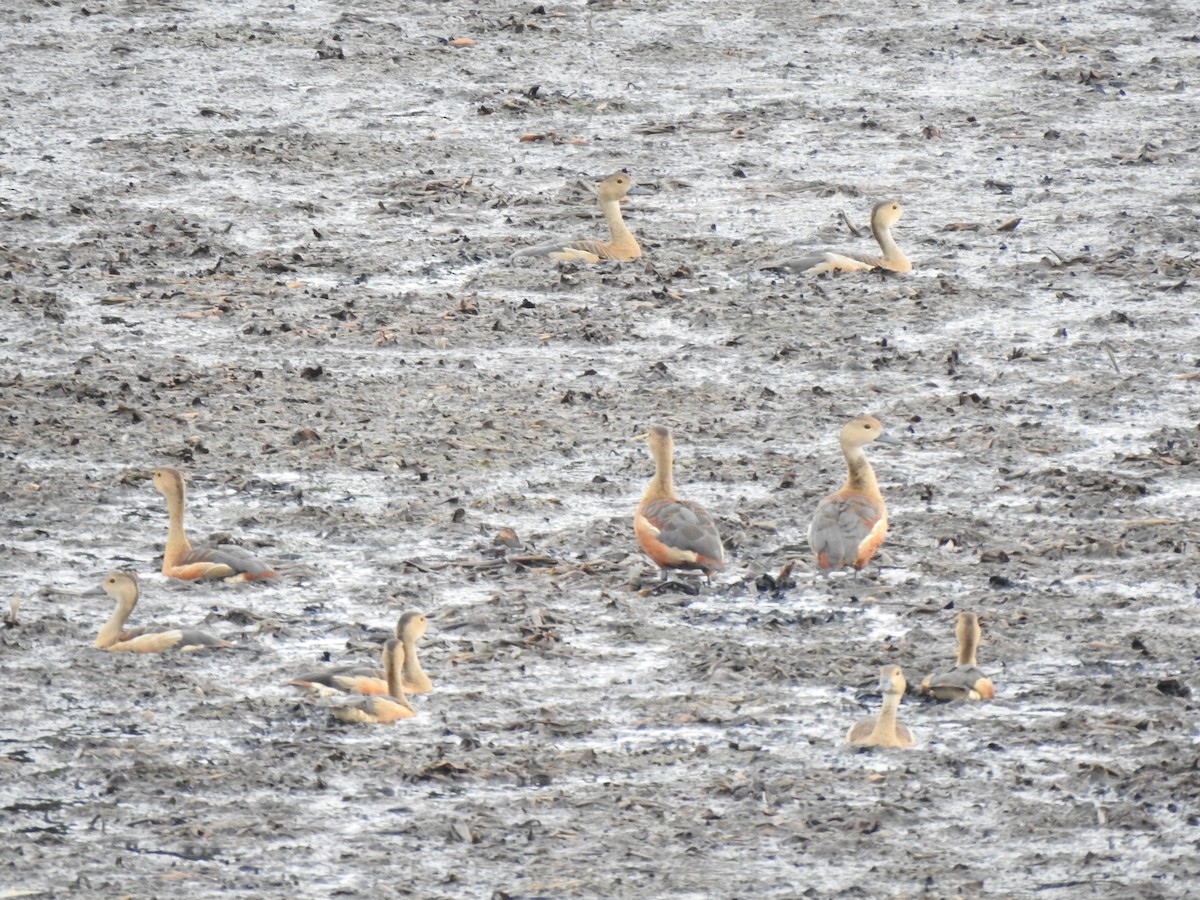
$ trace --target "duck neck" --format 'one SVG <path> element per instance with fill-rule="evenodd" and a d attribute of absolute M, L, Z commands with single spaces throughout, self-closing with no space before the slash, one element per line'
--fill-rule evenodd
<path fill-rule="evenodd" d="M 403 643 L 405 657 L 402 672 L 403 680 L 417 690 L 427 691 L 432 688 L 432 683 L 420 664 L 416 646 L 416 639 L 411 637 L 405 639 Z"/>
<path fill-rule="evenodd" d="M 165 554 L 168 558 L 175 559 L 185 555 L 191 551 L 192 547 L 184 529 L 185 491 L 184 485 L 180 483 L 166 495 L 168 510 L 168 533 Z"/>
<path fill-rule="evenodd" d="M 389 695 L 396 701 L 408 702 L 403 687 L 401 666 L 397 665 L 396 658 L 397 651 L 386 653 L 384 662 L 386 679 Z"/>
<path fill-rule="evenodd" d="M 620 246 L 637 246 L 636 240 L 624 222 L 620 207 L 620 201 L 616 199 L 601 200 L 601 208 L 609 229 L 612 244 Z"/>
<path fill-rule="evenodd" d="M 673 488 L 673 462 L 669 456 L 663 455 L 655 460 L 656 465 L 654 474 L 647 488 L 644 498 L 644 502 L 661 499 L 675 499 Z"/>
<path fill-rule="evenodd" d="M 852 490 L 866 494 L 874 498 L 881 498 L 881 496 L 874 471 L 861 447 L 842 447 L 847 467 L 847 480 L 842 490 Z"/>
<path fill-rule="evenodd" d="M 872 230 L 874 236 L 882 251 L 884 260 L 888 268 L 897 271 L 907 271 L 911 269 L 911 263 L 895 241 L 888 226 L 881 226 Z"/>
<path fill-rule="evenodd" d="M 977 645 L 975 641 L 968 637 L 960 643 L 958 658 L 958 665 L 976 667 L 977 665 Z"/>
<path fill-rule="evenodd" d="M 97 637 L 95 644 L 96 648 L 103 649 L 115 643 L 123 632 L 125 623 L 132 611 L 133 605 L 119 600 L 114 611 L 102 627 Z"/>
<path fill-rule="evenodd" d="M 873 738 L 895 738 L 900 698 L 899 693 L 885 693 L 881 710 L 874 729 Z"/>

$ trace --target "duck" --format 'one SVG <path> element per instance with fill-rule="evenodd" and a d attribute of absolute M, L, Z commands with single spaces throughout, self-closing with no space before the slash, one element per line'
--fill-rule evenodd
<path fill-rule="evenodd" d="M 921 682 L 920 690 L 940 700 L 989 700 L 995 697 L 994 683 L 977 667 L 976 653 L 982 634 L 978 615 L 972 612 L 960 612 L 956 619 L 956 636 L 958 645 L 957 666 L 948 672 L 930 674 Z"/>
<path fill-rule="evenodd" d="M 385 644 L 382 655 L 383 668 L 389 689 L 387 694 L 358 695 L 332 705 L 333 716 L 344 722 L 358 724 L 385 724 L 415 716 L 415 711 L 407 699 L 402 685 L 401 672 L 404 662 L 404 646 L 399 638 L 390 638 Z"/>
<path fill-rule="evenodd" d="M 873 207 L 870 219 L 871 232 L 882 251 L 882 256 L 866 254 L 846 254 L 829 251 L 821 251 L 767 264 L 764 269 L 780 270 L 808 275 L 832 274 L 880 269 L 902 274 L 912 270 L 912 265 L 892 236 L 891 229 L 903 216 L 903 206 L 895 199 L 879 202 Z"/>
<path fill-rule="evenodd" d="M 725 553 L 715 520 L 705 509 L 695 502 L 678 499 L 673 489 L 673 436 L 669 429 L 661 425 L 653 425 L 646 434 L 638 438 L 647 440 L 650 454 L 655 464 L 655 472 L 635 512 L 634 521 L 635 533 L 642 550 L 660 567 L 664 581 L 670 569 L 700 570 L 710 582 L 714 573 L 725 566 Z"/>
<path fill-rule="evenodd" d="M 422 667 L 420 662 L 416 644 L 417 640 L 425 634 L 428 626 L 428 618 L 420 611 L 407 611 L 400 616 L 396 628 L 396 636 L 402 643 L 404 651 L 404 661 L 401 675 L 404 688 L 408 693 L 421 694 L 430 692 L 433 687 L 432 681 Z"/>
<path fill-rule="evenodd" d="M 176 468 L 165 466 L 153 470 L 153 485 L 167 500 L 169 518 L 167 539 L 162 570 L 164 576 L 189 581 L 220 578 L 230 582 L 246 581 L 277 577 L 278 573 L 271 567 L 240 546 L 221 544 L 209 544 L 193 547 L 184 530 L 184 517 L 186 501 L 186 480 L 183 472 Z"/>
<path fill-rule="evenodd" d="M 187 629 L 172 629 L 156 626 L 147 626 L 125 631 L 125 623 L 135 608 L 139 597 L 139 581 L 135 571 L 113 571 L 105 577 L 99 589 L 87 593 L 103 592 L 115 600 L 116 606 L 112 614 L 102 627 L 95 641 L 96 648 L 114 652 L 158 653 L 173 649 L 189 652 L 199 649 L 213 649 L 231 647 L 231 643 L 197 630 Z"/>
<path fill-rule="evenodd" d="M 307 673 L 287 682 L 291 686 L 303 687 L 324 694 L 344 693 L 368 695 L 385 695 L 389 693 L 385 672 L 370 666 L 341 666 L 322 669 Z M 407 694 L 423 694 L 432 690 L 432 681 L 421 666 L 415 642 L 426 633 L 428 618 L 420 611 L 407 611 L 400 616 L 395 629 L 395 637 L 400 640 L 404 651 L 401 672 L 403 688 Z"/>
<path fill-rule="evenodd" d="M 597 264 L 603 260 L 626 262 L 640 258 L 642 254 L 639 244 L 624 222 L 619 204 L 627 195 L 646 193 L 633 184 L 631 177 L 626 172 L 617 172 L 605 178 L 599 183 L 598 192 L 600 207 L 610 231 L 610 240 L 585 239 L 573 242 L 553 242 L 519 250 L 511 256 L 510 263 L 520 257 L 533 256 L 546 256 L 561 261 Z"/>
<path fill-rule="evenodd" d="M 887 507 L 879 489 L 874 471 L 863 450 L 864 446 L 872 442 L 895 443 L 895 439 L 883 432 L 882 424 L 875 417 L 867 415 L 853 419 L 840 430 L 840 444 L 847 468 L 847 479 L 838 491 L 825 497 L 819 502 L 808 530 L 808 540 L 822 574 L 848 566 L 860 571 L 873 557 L 886 536 L 888 523 Z"/>
<path fill-rule="evenodd" d="M 858 746 L 876 746 L 890 748 L 905 748 L 913 746 L 914 738 L 909 729 L 897 720 L 898 707 L 907 686 L 902 670 L 897 664 L 881 667 L 879 685 L 883 698 L 882 708 L 877 718 L 863 719 L 848 730 L 846 742 Z"/>

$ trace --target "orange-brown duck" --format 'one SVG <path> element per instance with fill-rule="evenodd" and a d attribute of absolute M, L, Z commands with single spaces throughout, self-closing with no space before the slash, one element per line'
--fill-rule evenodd
<path fill-rule="evenodd" d="M 385 672 L 377 668 L 366 666 L 342 666 L 322 669 L 307 673 L 291 680 L 287 684 L 311 689 L 323 693 L 333 693 L 337 692 L 368 695 L 381 695 L 389 693 Z M 403 651 L 401 673 L 403 688 L 408 695 L 426 693 L 432 690 L 432 682 L 420 664 L 416 642 L 426 631 L 429 622 L 423 612 L 409 611 L 401 615 L 396 626 L 395 636 L 401 641 Z"/>
<path fill-rule="evenodd" d="M 880 672 L 880 690 L 883 696 L 882 708 L 877 718 L 862 720 L 850 728 L 846 739 L 848 743 L 860 746 L 877 746 L 891 748 L 905 748 L 913 746 L 914 738 L 909 729 L 898 721 L 897 717 L 899 705 L 907 685 L 900 666 L 890 665 L 882 668 Z"/>
<path fill-rule="evenodd" d="M 94 643 L 97 648 L 115 652 L 157 653 L 172 649 L 187 651 L 208 648 L 222 648 L 232 646 L 229 642 L 218 639 L 201 631 L 190 629 L 174 629 L 156 626 L 148 626 L 126 631 L 125 624 L 139 600 L 139 585 L 136 572 L 115 571 L 106 576 L 100 588 L 117 603 L 112 614 L 102 627 Z"/>
<path fill-rule="evenodd" d="M 653 425 L 646 436 L 655 466 L 655 472 L 635 513 L 634 526 L 639 545 L 661 569 L 665 579 L 668 569 L 700 570 L 711 580 L 713 573 L 722 568 L 725 562 L 724 550 L 715 521 L 711 515 L 698 504 L 677 498 L 673 486 L 673 438 L 669 429 L 660 425 Z"/>
<path fill-rule="evenodd" d="M 970 612 L 961 612 L 956 618 L 956 636 L 958 645 L 957 666 L 948 672 L 928 675 L 920 685 L 920 690 L 941 700 L 978 700 L 993 699 L 995 695 L 994 683 L 977 667 L 977 650 L 982 634 L 978 616 Z"/>
<path fill-rule="evenodd" d="M 193 547 L 184 530 L 184 519 L 186 500 L 186 483 L 183 471 L 172 467 L 160 467 L 153 472 L 153 485 L 167 499 L 169 522 L 162 572 L 166 576 L 189 581 L 203 579 L 220 578 L 229 581 L 244 581 L 275 577 L 278 573 L 241 546 L 212 544 Z"/>
<path fill-rule="evenodd" d="M 336 703 L 332 708 L 335 717 L 344 722 L 362 724 L 386 724 L 414 716 L 415 711 L 408 701 L 403 688 L 401 672 L 403 665 L 404 650 L 402 642 L 396 638 L 391 638 L 385 644 L 382 656 L 386 680 L 389 687 L 388 694 L 357 695 Z"/>
<path fill-rule="evenodd" d="M 630 176 L 623 172 L 617 172 L 601 181 L 598 188 L 599 203 L 610 232 L 609 240 L 586 239 L 573 242 L 565 240 L 547 243 L 517 251 L 511 259 L 528 256 L 547 256 L 557 260 L 596 264 L 603 260 L 628 261 L 640 258 L 642 253 L 637 241 L 624 222 L 620 207 L 621 201 L 629 194 L 643 192 L 634 185 Z"/>
<path fill-rule="evenodd" d="M 860 570 L 868 563 L 884 540 L 887 530 L 887 508 L 878 486 L 874 471 L 863 451 L 864 445 L 879 440 L 891 443 L 893 439 L 884 435 L 880 421 L 869 415 L 850 420 L 840 431 L 840 444 L 847 468 L 847 480 L 840 489 L 820 501 L 808 530 L 809 542 L 822 573 L 849 566 Z"/>
<path fill-rule="evenodd" d="M 870 222 L 871 232 L 881 249 L 883 256 L 822 251 L 767 264 L 764 268 L 781 270 L 809 275 L 862 271 L 879 268 L 899 273 L 909 272 L 912 268 L 911 263 L 895 242 L 890 229 L 902 218 L 903 208 L 898 201 L 888 200 L 876 204 L 872 210 Z"/>

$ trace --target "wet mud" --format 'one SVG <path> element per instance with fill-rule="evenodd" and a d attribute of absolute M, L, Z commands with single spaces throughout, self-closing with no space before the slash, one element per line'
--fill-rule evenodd
<path fill-rule="evenodd" d="M 1185 897 L 1200 877 L 1196 724 L 1198 386 L 1195 19 L 1173 4 L 911 4 L 888 14 L 870 3 L 581 3 L 479 7 L 457 0 L 437 4 L 23 3 L 0 10 L 0 220 L 0 597 L 21 600 L 0 631 L 0 889 L 52 896 L 781 897 Z M 813 506 L 843 478 L 835 432 L 862 411 L 877 415 L 900 444 L 869 450 L 892 514 L 885 552 L 858 578 L 816 578 L 803 535 Z M 628 440 L 656 421 L 675 429 L 679 490 L 718 516 L 730 561 L 713 585 L 663 588 L 633 539 L 631 515 L 651 472 L 643 445 Z M 349 727 L 284 681 L 325 662 L 370 662 L 401 611 L 429 614 L 423 661 L 436 686 L 394 727 Z M 289 571 L 275 582 L 236 585 L 168 583 L 159 573 L 167 516 L 148 474 L 164 463 L 188 470 L 192 537 L 227 536 Z M 138 621 L 204 628 L 238 647 L 187 656 L 108 655 L 91 647 L 109 602 L 81 594 L 118 565 L 142 572 Z M 592 182 L 622 167 L 647 191 L 624 207 L 645 259 L 587 268 L 508 256 L 558 234 L 601 235 Z M 894 232 L 915 271 L 814 280 L 760 270 L 765 261 L 825 246 L 872 252 L 848 227 L 889 196 L 907 211 Z M 982 616 L 981 667 L 998 685 L 994 702 L 933 704 L 910 687 L 953 662 L 954 616 L 965 609 Z M 912 750 L 856 751 L 843 744 L 848 726 L 879 708 L 878 668 L 901 664 L 911 684 L 899 712 L 918 740 Z"/>

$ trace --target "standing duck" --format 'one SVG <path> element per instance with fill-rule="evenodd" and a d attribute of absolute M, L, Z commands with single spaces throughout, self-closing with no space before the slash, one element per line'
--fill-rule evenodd
<path fill-rule="evenodd" d="M 362 724 L 386 724 L 415 715 L 415 711 L 409 703 L 402 686 L 401 671 L 403 664 L 404 650 L 402 642 L 396 638 L 391 638 L 385 644 L 382 656 L 386 680 L 389 687 L 387 694 L 359 695 L 338 703 L 332 707 L 335 717 L 344 722 Z"/>
<path fill-rule="evenodd" d="M 865 445 L 874 441 L 892 443 L 895 439 L 884 435 L 880 421 L 868 415 L 849 421 L 840 432 L 840 445 L 848 470 L 847 480 L 839 491 L 827 496 L 820 501 L 808 530 L 808 539 L 822 573 L 848 566 L 860 570 L 868 563 L 884 540 L 887 530 L 887 509 L 879 489 L 873 469 L 862 450 Z"/>
<path fill-rule="evenodd" d="M 341 692 L 368 695 L 381 695 L 390 693 L 384 670 L 367 666 L 342 666 L 322 669 L 307 673 L 287 682 L 291 686 L 303 687 L 323 693 Z M 401 641 L 403 651 L 401 673 L 403 688 L 408 694 L 422 694 L 432 690 L 432 682 L 421 666 L 415 641 L 425 634 L 428 624 L 427 616 L 417 611 L 408 611 L 401 615 L 396 626 L 395 637 Z"/>
<path fill-rule="evenodd" d="M 900 666 L 890 665 L 880 669 L 880 690 L 883 696 L 883 704 L 877 719 L 865 719 L 852 726 L 847 735 L 847 743 L 859 746 L 877 746 L 889 748 L 905 748 L 913 746 L 914 739 L 909 729 L 897 720 L 898 707 L 907 685 Z"/>
<path fill-rule="evenodd" d="M 636 239 L 625 224 L 620 208 L 621 200 L 630 194 L 644 193 L 634 185 L 629 175 L 623 172 L 617 172 L 600 182 L 598 192 L 601 210 L 609 228 L 611 238 L 607 241 L 590 239 L 573 242 L 558 241 L 520 250 L 513 254 L 510 261 L 527 256 L 548 256 L 556 260 L 597 264 L 602 260 L 629 261 L 640 258 L 642 254 Z"/>
<path fill-rule="evenodd" d="M 636 511 L 634 519 L 635 532 L 641 548 L 661 569 L 665 580 L 668 569 L 689 569 L 702 571 L 710 581 L 714 572 L 724 567 L 725 560 L 723 547 L 714 518 L 697 503 L 678 499 L 673 488 L 673 438 L 670 429 L 655 424 L 644 437 L 648 441 L 650 454 L 655 463 L 655 472 Z"/>
<path fill-rule="evenodd" d="M 117 602 L 112 614 L 102 627 L 95 641 L 96 648 L 116 652 L 157 653 L 172 649 L 187 651 L 205 648 L 215 649 L 233 646 L 229 642 L 215 638 L 203 632 L 189 629 L 173 629 L 151 626 L 126 631 L 124 625 L 136 606 L 139 596 L 139 583 L 135 572 L 115 571 L 106 576 L 101 585 L 102 591 Z"/>
<path fill-rule="evenodd" d="M 171 467 L 160 467 L 153 472 L 153 485 L 167 500 L 169 523 L 162 573 L 166 576 L 189 581 L 201 579 L 220 578 L 230 581 L 244 581 L 275 577 L 278 573 L 242 547 L 234 545 L 204 545 L 193 547 L 184 530 L 185 496 L 185 476 L 181 470 Z"/>
<path fill-rule="evenodd" d="M 977 667 L 976 653 L 981 637 L 981 627 L 976 613 L 962 612 L 956 618 L 956 635 L 958 646 L 957 665 L 952 671 L 927 676 L 920 685 L 920 690 L 940 700 L 978 700 L 993 699 L 995 695 L 994 683 Z"/>
<path fill-rule="evenodd" d="M 794 258 L 771 263 L 763 267 L 808 275 L 862 271 L 879 268 L 898 273 L 910 272 L 913 266 L 892 237 L 891 228 L 902 218 L 903 208 L 897 200 L 888 200 L 876 204 L 872 209 L 870 221 L 871 232 L 881 249 L 883 256 L 864 254 L 845 254 L 828 251 L 821 251 Z"/>

